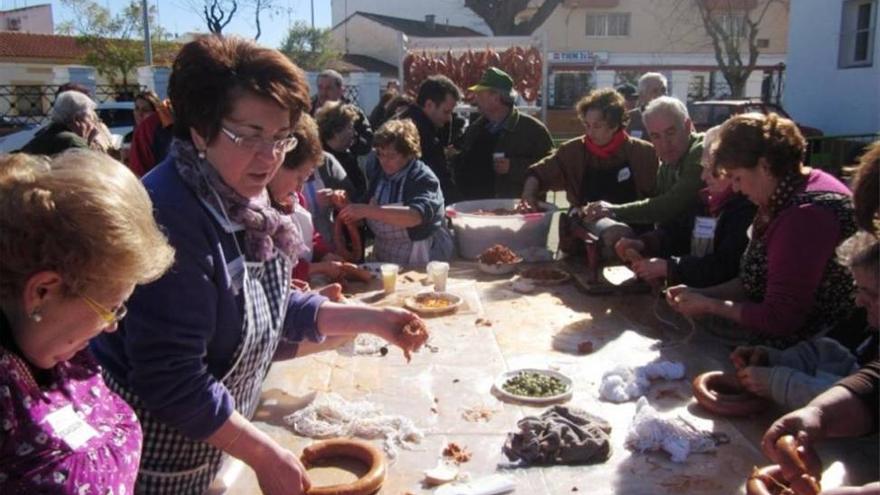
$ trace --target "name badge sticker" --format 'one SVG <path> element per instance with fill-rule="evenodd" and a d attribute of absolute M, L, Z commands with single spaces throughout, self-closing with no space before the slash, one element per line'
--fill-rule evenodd
<path fill-rule="evenodd" d="M 630 169 L 628 166 L 619 170 L 617 178 L 618 183 L 619 182 L 623 182 L 629 180 L 632 174 Z"/>
<path fill-rule="evenodd" d="M 227 264 L 227 270 L 233 292 L 237 295 L 243 286 L 245 274 L 245 262 L 243 256 L 240 256 Z"/>
<path fill-rule="evenodd" d="M 710 239 L 714 238 L 715 228 L 716 230 L 717 221 L 715 218 L 698 216 L 695 220 L 694 231 L 694 237 L 701 238 L 706 238 Z"/>
<path fill-rule="evenodd" d="M 92 438 L 98 436 L 98 432 L 87 423 L 76 413 L 71 405 L 67 405 L 62 408 L 47 415 L 46 419 L 56 436 L 66 443 L 71 449 L 75 450 L 82 446 Z"/>

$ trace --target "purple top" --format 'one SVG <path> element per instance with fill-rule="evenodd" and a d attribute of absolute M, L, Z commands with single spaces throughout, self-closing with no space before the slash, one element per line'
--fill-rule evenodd
<path fill-rule="evenodd" d="M 49 493 L 82 495 L 131 494 L 138 470 L 142 441 L 141 428 L 134 413 L 127 403 L 108 389 L 101 376 L 99 367 L 87 349 L 80 352 L 69 361 L 59 364 L 47 373 L 49 382 L 38 387 L 24 359 L 0 346 L 0 493 Z"/>
<path fill-rule="evenodd" d="M 841 227 L 837 217 L 832 211 L 818 205 L 807 204 L 782 210 L 766 230 L 767 260 L 767 276 L 766 295 L 760 303 L 744 302 L 742 312 L 743 326 L 771 335 L 786 335 L 803 326 L 809 308 L 813 307 L 817 289 L 820 285 L 826 267 L 841 239 Z M 829 174 L 813 168 L 810 172 L 804 192 L 818 191 L 840 193 L 848 196 L 852 194 L 845 185 Z"/>
<path fill-rule="evenodd" d="M 243 232 L 210 211 L 183 182 L 170 156 L 142 180 L 153 201 L 155 216 L 176 252 L 174 266 L 157 281 L 136 288 L 127 305 L 129 311 L 116 332 L 103 334 L 92 340 L 91 347 L 97 359 L 115 381 L 139 397 L 152 415 L 190 438 L 202 440 L 215 432 L 231 415 L 235 406 L 233 399 L 221 380 L 233 363 L 234 354 L 241 341 L 244 304 L 243 294 L 236 287 L 240 282 L 243 267 L 233 235 L 242 236 Z M 317 328 L 317 312 L 326 298 L 312 293 L 290 292 L 282 330 L 285 341 L 323 340 Z"/>

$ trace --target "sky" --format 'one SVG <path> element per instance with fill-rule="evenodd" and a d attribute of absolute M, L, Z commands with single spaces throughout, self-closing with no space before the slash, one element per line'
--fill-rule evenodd
<path fill-rule="evenodd" d="M 311 23 L 310 0 L 272 0 L 279 8 L 279 13 L 271 13 L 261 16 L 262 34 L 258 42 L 264 45 L 276 48 L 280 45 L 291 23 L 300 20 Z M 182 34 L 195 31 L 206 32 L 204 19 L 189 6 L 193 4 L 199 5 L 203 0 L 147 0 L 152 5 L 157 5 L 159 14 L 158 23 L 171 33 Z M 56 26 L 71 17 L 70 11 L 64 8 L 59 0 L 0 0 L 0 10 L 50 3 L 52 4 L 54 22 Z M 223 33 L 230 33 L 252 38 L 256 33 L 252 8 L 243 13 L 240 6 L 233 20 Z M 330 0 L 314 0 L 316 27 L 331 27 L 331 11 Z M 115 14 L 130 0 L 94 0 Z"/>

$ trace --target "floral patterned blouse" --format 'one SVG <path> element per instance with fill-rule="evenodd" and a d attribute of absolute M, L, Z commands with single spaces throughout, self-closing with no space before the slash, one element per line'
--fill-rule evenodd
<path fill-rule="evenodd" d="M 38 386 L 28 364 L 17 354 L 0 345 L 0 493 L 41 493 L 91 495 L 124 495 L 132 493 L 140 458 L 142 434 L 137 418 L 128 404 L 106 387 L 98 365 L 87 349 L 46 372 L 46 379 Z M 0 334 L 4 331 L 5 318 L 0 313 Z"/>

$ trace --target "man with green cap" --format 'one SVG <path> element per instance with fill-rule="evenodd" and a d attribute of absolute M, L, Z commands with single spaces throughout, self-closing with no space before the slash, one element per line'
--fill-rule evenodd
<path fill-rule="evenodd" d="M 550 153 L 553 145 L 551 136 L 545 125 L 533 117 L 519 112 L 514 106 L 515 94 L 512 77 L 496 67 L 489 67 L 477 85 L 467 88 L 474 93 L 473 102 L 481 114 L 467 129 L 461 141 L 460 153 L 454 160 L 454 177 L 462 197 L 467 200 L 494 198 L 520 198 L 528 167 Z"/>

